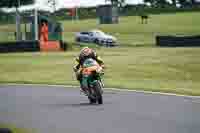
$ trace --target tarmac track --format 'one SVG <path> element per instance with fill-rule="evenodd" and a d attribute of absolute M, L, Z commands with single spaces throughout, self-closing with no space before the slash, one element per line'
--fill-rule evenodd
<path fill-rule="evenodd" d="M 6 85 L 0 85 L 0 123 L 8 123 L 16 125 L 18 127 L 22 127 L 35 129 L 39 133 L 200 133 L 200 98 L 170 96 L 166 95 L 140 93 L 136 92 L 116 91 L 108 90 L 104 92 L 104 105 L 92 105 L 88 104 L 88 98 L 82 95 L 81 96 L 78 88 L 55 87 L 43 86 Z"/>

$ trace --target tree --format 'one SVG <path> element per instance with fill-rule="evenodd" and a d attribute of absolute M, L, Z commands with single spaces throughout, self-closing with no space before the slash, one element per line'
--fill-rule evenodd
<path fill-rule="evenodd" d="M 11 7 L 19 7 L 20 5 L 24 5 L 33 4 L 34 2 L 34 0 L 0 0 L 0 8 L 6 7 L 10 8 Z"/>
<path fill-rule="evenodd" d="M 105 2 L 110 1 L 113 6 L 118 6 L 122 7 L 122 6 L 125 2 L 127 0 L 104 0 L 107 1 Z"/>
<path fill-rule="evenodd" d="M 171 0 L 172 2 L 172 4 L 175 8 L 176 6 L 176 1 L 178 0 Z"/>
<path fill-rule="evenodd" d="M 56 10 L 56 5 L 59 3 L 55 0 L 48 0 L 47 3 L 50 4 L 51 7 L 53 7 L 53 12 L 57 11 Z"/>
<path fill-rule="evenodd" d="M 178 3 L 182 6 L 180 7 L 184 7 L 183 8 L 187 6 L 188 4 L 187 0 L 178 0 Z"/>
<path fill-rule="evenodd" d="M 162 7 L 162 8 L 166 6 L 168 4 L 167 0 L 144 0 L 144 3 L 150 3 L 152 7 Z"/>
<path fill-rule="evenodd" d="M 168 4 L 167 0 L 156 0 L 156 5 L 157 7 L 161 7 L 164 8 L 167 4 L 168 6 Z"/>
<path fill-rule="evenodd" d="M 191 4 L 194 6 L 196 4 L 196 0 L 191 0 Z"/>
<path fill-rule="evenodd" d="M 149 4 L 153 7 L 155 7 L 155 2 L 157 1 L 153 0 L 143 0 L 144 3 L 151 3 Z"/>

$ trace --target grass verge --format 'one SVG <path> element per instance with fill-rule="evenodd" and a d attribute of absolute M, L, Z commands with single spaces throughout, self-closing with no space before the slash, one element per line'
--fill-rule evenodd
<path fill-rule="evenodd" d="M 96 49 L 97 51 L 104 60 L 106 65 L 104 80 L 106 87 L 114 87 L 131 89 L 138 90 L 156 91 L 173 93 L 189 95 L 200 95 L 200 73 L 199 69 L 200 67 L 200 63 L 199 58 L 200 48 L 146 48 L 138 47 L 136 48 L 100 48 Z M 74 85 L 78 85 L 78 83 L 75 79 L 72 68 L 74 64 L 74 59 L 78 53 L 78 49 L 74 51 L 65 52 L 61 53 L 22 53 L 4 54 L 0 54 L 0 83 L 20 83 L 43 84 L 51 84 Z"/>

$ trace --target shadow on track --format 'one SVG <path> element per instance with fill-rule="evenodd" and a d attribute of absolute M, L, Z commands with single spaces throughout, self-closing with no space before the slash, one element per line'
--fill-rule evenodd
<path fill-rule="evenodd" d="M 52 104 L 44 104 L 41 106 L 45 106 L 49 108 L 60 108 L 73 107 L 77 107 L 78 108 L 83 107 L 96 106 L 101 106 L 99 104 L 95 104 L 85 103 L 80 103 L 74 104 L 62 103 L 64 104 L 60 103 L 56 103 Z"/>

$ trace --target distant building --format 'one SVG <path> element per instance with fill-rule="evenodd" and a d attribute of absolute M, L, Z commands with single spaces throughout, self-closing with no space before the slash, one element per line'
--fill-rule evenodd
<path fill-rule="evenodd" d="M 100 24 L 111 24 L 118 23 L 119 21 L 118 7 L 115 7 L 111 5 L 101 5 L 97 7 L 97 13 L 100 20 Z"/>

